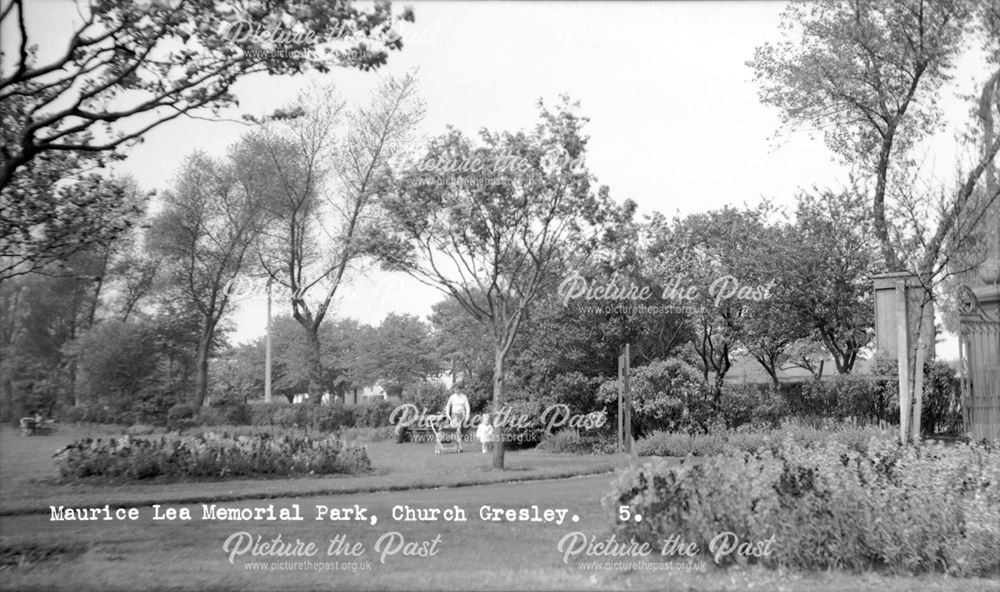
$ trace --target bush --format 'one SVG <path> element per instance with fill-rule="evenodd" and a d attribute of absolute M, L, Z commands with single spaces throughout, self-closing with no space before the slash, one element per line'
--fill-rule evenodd
<path fill-rule="evenodd" d="M 373 403 L 355 407 L 355 424 L 360 427 L 382 427 L 390 425 L 389 420 L 391 412 L 400 404 L 396 402 L 387 400 L 384 400 Z"/>
<path fill-rule="evenodd" d="M 733 428 L 748 424 L 756 426 L 777 426 L 790 415 L 790 408 L 788 402 L 783 394 L 772 386 L 748 384 L 744 385 L 725 385 L 722 390 L 719 402 L 719 410 L 725 423 L 728 427 Z"/>
<path fill-rule="evenodd" d="M 258 402 L 249 404 L 250 420 L 250 425 L 257 426 L 264 426 L 275 425 L 274 418 L 276 413 L 280 410 L 292 407 L 290 403 L 281 401 L 268 403 Z"/>
<path fill-rule="evenodd" d="M 796 421 L 787 421 L 778 428 L 767 428 L 744 426 L 735 430 L 714 427 L 704 434 L 676 433 L 657 431 L 637 441 L 636 446 L 638 456 L 711 456 L 732 449 L 753 454 L 765 450 L 777 451 L 783 442 L 790 441 L 807 448 L 822 446 L 831 441 L 839 442 L 851 449 L 860 452 L 865 451 L 871 440 L 878 438 L 893 438 L 892 434 L 880 428 L 853 423 L 828 421 L 819 427 L 811 427 Z"/>
<path fill-rule="evenodd" d="M 280 402 L 256 403 L 243 406 L 233 406 L 226 408 L 230 425 L 276 426 L 290 428 L 314 429 L 324 431 L 332 431 L 355 425 L 355 408 L 348 408 L 338 402 L 330 405 L 315 405 L 307 402 L 292 404 Z"/>
<path fill-rule="evenodd" d="M 791 410 L 796 416 L 815 416 L 838 419 L 855 418 L 868 422 L 891 421 L 892 401 L 877 381 L 871 378 L 848 375 L 839 375 L 824 381 L 811 381 L 803 384 L 801 398 L 790 400 Z"/>
<path fill-rule="evenodd" d="M 198 422 L 202 425 L 228 425 L 232 426 L 245 425 L 251 425 L 253 420 L 253 414 L 250 404 L 235 403 L 234 404 L 220 405 L 202 408 L 198 416 Z"/>
<path fill-rule="evenodd" d="M 311 410 L 312 416 L 310 424 L 314 429 L 325 431 L 331 431 L 353 427 L 356 422 L 356 414 L 353 408 L 348 408 L 338 403 L 331 405 L 322 405 Z"/>
<path fill-rule="evenodd" d="M 252 418 L 252 413 L 248 404 L 242 403 L 244 404 L 236 404 L 224 407 L 225 419 L 229 425 L 250 425 Z"/>
<path fill-rule="evenodd" d="M 126 434 L 132 436 L 148 435 L 152 434 L 156 431 L 156 427 L 151 425 L 145 424 L 136 424 L 129 426 L 126 430 Z"/>
<path fill-rule="evenodd" d="M 935 361 L 924 365 L 924 376 L 921 421 L 921 431 L 923 435 L 958 435 L 962 433 L 963 423 L 961 407 L 960 382 L 955 369 L 945 362 Z M 875 372 L 884 376 L 884 396 L 895 403 L 893 421 L 898 422 L 898 363 L 894 360 L 880 359 L 875 362 Z"/>
<path fill-rule="evenodd" d="M 599 410 L 602 403 L 597 395 L 599 389 L 601 385 L 601 379 L 597 377 L 588 377 L 579 372 L 573 372 L 557 375 L 551 382 L 548 389 L 554 403 L 567 405 L 573 414 L 584 414 Z"/>
<path fill-rule="evenodd" d="M 289 428 L 293 427 L 306 428 L 310 426 L 311 404 L 307 403 L 299 403 L 290 405 L 281 406 L 275 409 L 271 421 L 273 425 Z"/>
<path fill-rule="evenodd" d="M 60 473 L 66 479 L 74 480 L 92 477 L 100 477 L 115 480 L 141 480 L 156 477 L 175 479 L 207 477 L 350 473 L 366 472 L 371 469 L 370 459 L 363 448 L 350 447 L 340 440 L 329 438 L 320 439 L 303 436 L 276 436 L 266 433 L 236 436 L 211 432 L 178 439 L 132 439 L 127 436 L 118 440 L 84 439 L 69 445 L 57 460 Z"/>
<path fill-rule="evenodd" d="M 354 441 L 373 442 L 387 441 L 396 438 L 394 428 L 390 426 L 375 428 L 351 427 L 346 428 L 339 432 L 339 436 L 342 440 L 350 442 Z"/>
<path fill-rule="evenodd" d="M 645 518 L 640 522 L 615 522 L 621 534 L 656 546 L 673 534 L 706 550 L 717 533 L 732 532 L 742 541 L 774 541 L 770 554 L 759 559 L 764 564 L 812 570 L 842 568 L 861 570 L 881 568 L 911 573 L 938 571 L 958 575 L 991 574 L 1000 567 L 1000 526 L 995 509 L 1000 506 L 1000 451 L 981 446 L 936 444 L 903 448 L 888 437 L 873 438 L 862 453 L 836 441 L 805 447 L 786 439 L 775 451 L 765 450 L 753 455 L 733 449 L 698 464 L 678 467 L 662 462 L 633 467 L 621 473 L 605 502 L 615 508 L 626 505 Z M 748 561 L 731 555 L 717 558 L 719 562 Z"/>
<path fill-rule="evenodd" d="M 79 405 L 81 406 L 66 407 L 62 413 L 62 421 L 69 423 L 122 424 L 129 424 L 143 421 L 142 418 L 137 418 L 134 414 L 126 412 L 121 413 L 100 405 Z"/>
<path fill-rule="evenodd" d="M 174 421 L 190 419 L 194 417 L 195 412 L 191 405 L 184 403 L 177 403 L 169 408 L 167 415 L 168 420 Z"/>
<path fill-rule="evenodd" d="M 635 368 L 631 376 L 633 433 L 640 436 L 658 430 L 704 431 L 714 415 L 702 377 L 694 367 L 678 359 L 670 359 Z M 614 379 L 604 382 L 598 390 L 598 398 L 611 409 L 617 409 L 618 391 L 618 380 Z"/>
<path fill-rule="evenodd" d="M 590 447 L 586 444 L 578 431 L 574 429 L 564 429 L 552 434 L 546 434 L 542 439 L 538 447 L 546 452 L 559 453 L 575 453 L 590 452 Z"/>
<path fill-rule="evenodd" d="M 544 428 L 540 419 L 544 408 L 541 401 L 515 400 L 507 402 L 503 406 L 508 414 L 498 420 L 502 422 L 502 436 L 504 443 L 504 448 L 510 450 L 536 446 L 543 440 Z M 491 421 L 495 422 L 499 419 L 490 413 Z M 474 434 L 476 427 L 472 426 L 471 430 Z"/>

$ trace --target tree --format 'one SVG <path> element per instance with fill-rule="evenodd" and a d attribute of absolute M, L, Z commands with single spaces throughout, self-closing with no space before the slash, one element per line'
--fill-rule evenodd
<path fill-rule="evenodd" d="M 208 391 L 209 361 L 219 324 L 229 309 L 237 282 L 249 267 L 251 246 L 255 240 L 261 224 L 260 208 L 253 195 L 241 191 L 230 168 L 200 153 L 194 153 L 185 160 L 174 184 L 174 190 L 164 194 L 165 210 L 154 220 L 151 232 L 151 247 L 170 266 L 170 296 L 199 313 L 201 326 L 197 357 L 198 371 L 197 387 L 190 403 L 197 409 L 205 404 Z"/>
<path fill-rule="evenodd" d="M 418 381 L 423 381 L 443 370 L 440 360 L 431 353 L 429 327 L 416 316 L 390 313 L 377 328 L 368 332 L 368 338 L 362 344 L 358 361 L 352 369 L 352 377 L 362 384 L 373 384 L 377 382 L 391 398 L 401 399 L 406 388 Z"/>
<path fill-rule="evenodd" d="M 390 269 L 401 270 L 455 299 L 469 315 L 485 327 L 493 344 L 493 409 L 499 413 L 504 402 L 504 384 L 507 358 L 533 303 L 546 291 L 554 292 L 557 275 L 571 257 L 583 255 L 594 246 L 606 222 L 613 218 L 616 210 L 604 187 L 595 193 L 591 189 L 592 178 L 583 165 L 587 138 L 581 133 L 585 120 L 576 113 L 566 97 L 553 110 L 539 103 L 541 121 L 531 133 L 481 133 L 479 147 L 455 129 L 431 142 L 423 162 L 399 181 L 396 192 L 384 199 L 385 222 L 372 233 L 372 247 Z M 498 430 L 493 460 L 494 468 L 503 469 L 502 425 Z"/>
<path fill-rule="evenodd" d="M 844 374 L 850 373 L 861 350 L 868 345 L 874 335 L 874 303 L 870 275 L 877 266 L 878 246 L 872 238 L 872 221 L 866 210 L 864 196 L 850 191 L 838 193 L 821 191 L 800 195 L 797 202 L 793 242 L 796 246 L 788 269 L 793 270 L 795 281 L 790 283 L 790 309 L 809 331 L 812 336 L 823 344 L 833 359 L 837 373 Z"/>
<path fill-rule="evenodd" d="M 337 147 L 337 125 L 343 105 L 330 88 L 316 89 L 300 98 L 299 106 L 290 110 L 303 113 L 248 137 L 237 159 L 240 181 L 247 191 L 259 196 L 268 220 L 256 250 L 264 273 L 289 292 L 292 314 L 309 339 L 309 392 L 312 401 L 322 400 L 321 378 L 323 373 L 319 330 L 350 267 L 364 255 L 358 241 L 361 229 L 374 210 L 376 197 L 385 191 L 393 161 L 404 153 L 424 109 L 416 94 L 416 79 L 411 74 L 399 79 L 388 78 L 374 93 L 370 104 L 349 113 L 346 134 Z M 307 298 L 314 293 L 318 295 L 312 303 Z"/>
<path fill-rule="evenodd" d="M 882 249 L 884 262 L 890 271 L 904 268 L 894 244 L 885 203 L 895 171 L 911 166 L 906 156 L 915 143 L 933 131 L 941 119 L 933 97 L 950 77 L 950 71 L 973 22 L 973 3 L 962 0 L 932 1 L 924 0 L 849 2 L 845 0 L 826 0 L 819 2 L 790 4 L 782 17 L 789 35 L 781 43 L 768 43 L 758 47 L 751 63 L 760 86 L 761 101 L 779 108 L 785 124 L 804 124 L 822 129 L 828 148 L 871 177 L 875 189 L 871 195 L 873 229 Z M 990 162 L 1000 147 L 1000 140 L 988 149 L 972 172 Z"/>
<path fill-rule="evenodd" d="M 775 214 L 768 202 L 754 208 L 738 209 L 730 206 L 669 221 L 661 217 L 654 218 L 649 227 L 650 239 L 647 256 L 653 269 L 680 296 L 677 303 L 697 309 L 689 315 L 691 344 L 698 358 L 705 381 L 714 373 L 714 395 L 718 397 L 735 353 L 741 345 L 762 365 L 776 383 L 781 353 L 800 331 L 781 310 L 785 291 L 784 284 L 780 280 L 791 248 L 783 226 L 768 219 Z M 690 289 L 690 298 L 684 297 Z"/>
<path fill-rule="evenodd" d="M 89 308 L 92 295 L 92 277 L 72 275 L 52 277 L 33 274 L 13 279 L 0 285 L 0 345 L 0 376 L 3 380 L 5 407 L 20 411 L 40 409 L 50 412 L 60 404 L 63 397 L 71 400 L 72 376 L 65 364 L 65 350 L 81 331 L 81 319 Z"/>
<path fill-rule="evenodd" d="M 110 320 L 98 325 L 81 337 L 79 344 L 81 369 L 85 380 L 85 401 L 89 404 L 103 407 L 116 414 L 147 410 L 163 413 L 174 401 L 167 397 L 162 397 L 160 355 L 154 329 L 146 323 L 126 323 Z"/>
<path fill-rule="evenodd" d="M 134 222 L 136 206 L 123 200 L 122 188 L 93 171 L 122 156 L 119 149 L 141 139 L 156 126 L 182 116 L 194 116 L 237 104 L 230 87 L 241 78 L 254 73 L 297 74 L 312 69 L 326 73 L 333 65 L 373 69 L 386 63 L 388 51 L 402 48 L 401 37 L 391 28 L 395 19 L 414 20 L 411 9 L 394 18 L 389 2 L 377 2 L 371 9 L 358 9 L 349 1 L 331 3 L 320 0 L 257 2 L 243 3 L 209 0 L 167 0 L 75 2 L 77 17 L 65 42 L 65 49 L 46 62 L 39 59 L 29 12 L 36 6 L 22 0 L 0 0 L 0 22 L 7 52 L 0 51 L 0 205 L 4 213 L 0 227 L 0 280 L 47 267 L 91 246 L 106 246 Z"/>
<path fill-rule="evenodd" d="M 129 197 L 128 185 L 124 180 L 105 178 L 95 174 L 71 178 L 69 171 L 63 168 L 73 158 L 60 155 L 48 155 L 36 159 L 23 169 L 25 173 L 0 190 L 0 208 L 4 213 L 0 220 L 0 283 L 14 277 L 34 272 L 66 273 L 66 262 L 76 255 L 92 250 L 109 249 L 134 223 L 141 211 L 141 203 Z"/>
<path fill-rule="evenodd" d="M 402 48 L 401 38 L 394 30 L 390 2 L 378 2 L 370 10 L 360 10 L 350 2 L 299 1 L 283 0 L 248 4 L 210 0 L 155 0 L 138 3 L 122 0 L 77 4 L 79 19 L 74 22 L 64 51 L 45 63 L 38 60 L 25 0 L 8 0 L 0 6 L 0 24 L 8 37 L 0 82 L 0 103 L 3 107 L 5 135 L 0 164 L 0 187 L 6 187 L 22 168 L 40 155 L 81 152 L 88 154 L 110 152 L 164 122 L 208 108 L 218 109 L 236 103 L 230 87 L 239 79 L 252 73 L 297 74 L 312 68 L 324 73 L 336 65 L 369 69 L 386 64 L 388 51 Z M 406 10 L 399 18 L 413 20 L 412 11 Z"/>
<path fill-rule="evenodd" d="M 433 305 L 429 319 L 432 325 L 431 346 L 437 358 L 446 362 L 454 382 L 470 380 L 474 377 L 484 373 L 483 369 L 492 368 L 493 348 L 491 339 L 485 327 L 468 314 L 459 302 L 450 296 Z"/>
<path fill-rule="evenodd" d="M 919 401 L 924 351 L 934 341 L 933 311 L 934 289 L 948 273 L 953 254 L 967 247 L 992 204 L 1000 198 L 1000 187 L 989 184 L 1000 142 L 994 110 L 1000 111 L 1000 10 L 996 1 L 922 0 L 852 2 L 845 0 L 825 1 L 790 5 L 782 19 L 786 37 L 781 43 L 761 45 L 750 63 L 761 86 L 761 101 L 779 107 L 785 124 L 804 124 L 823 131 L 828 146 L 846 161 L 871 187 L 872 221 L 886 270 L 912 272 L 927 290 L 917 315 L 921 322 L 916 331 L 916 361 L 912 364 L 908 400 L 917 401 L 913 434 L 919 434 Z M 941 116 L 935 100 L 943 84 L 950 79 L 952 66 L 971 40 L 983 40 L 985 66 L 991 73 L 983 85 L 974 113 L 982 129 L 976 140 L 980 146 L 970 164 L 958 172 L 956 185 L 939 191 L 919 188 L 910 154 L 914 145 L 937 128 Z M 895 194 L 897 203 L 894 208 L 887 200 Z M 937 193 L 941 199 L 927 199 Z"/>

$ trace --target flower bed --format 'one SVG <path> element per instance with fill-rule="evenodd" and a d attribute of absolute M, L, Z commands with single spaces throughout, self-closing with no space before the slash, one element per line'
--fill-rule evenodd
<path fill-rule="evenodd" d="M 775 453 L 767 448 L 756 454 L 730 449 L 695 466 L 670 467 L 665 461 L 632 468 L 620 475 L 606 503 L 612 507 L 629 506 L 644 519 L 617 524 L 620 533 L 656 547 L 673 534 L 699 545 L 700 550 L 711 554 L 710 541 L 720 533 L 731 532 L 742 541 L 775 540 L 771 554 L 757 558 L 726 556 L 720 561 L 755 561 L 810 570 L 840 568 L 859 570 L 878 569 L 909 573 L 938 572 L 960 575 L 989 575 L 1000 570 L 1000 453 L 983 446 L 930 444 L 904 448 L 885 438 L 873 438 L 862 453 L 836 441 L 807 448 L 787 439 Z"/>
<path fill-rule="evenodd" d="M 371 462 L 364 448 L 349 446 L 339 439 L 287 435 L 277 436 L 266 433 L 233 436 L 211 432 L 188 437 L 151 439 L 124 437 L 120 439 L 84 439 L 69 445 L 57 458 L 60 475 L 69 480 L 98 477 L 120 480 L 139 480 L 157 477 L 177 479 L 213 477 L 217 478 L 230 477 L 346 473 L 350 474 L 370 471 Z"/>
<path fill-rule="evenodd" d="M 695 433 L 656 431 L 636 442 L 637 453 L 641 456 L 708 456 L 721 453 L 730 448 L 751 453 L 767 450 L 777 453 L 783 442 L 790 440 L 804 447 L 824 445 L 830 441 L 837 441 L 858 452 L 864 452 L 873 438 L 892 438 L 892 433 L 885 429 L 848 422 L 825 422 L 820 428 L 793 421 L 786 421 L 778 428 L 773 429 L 744 426 L 735 430 L 714 426 L 706 433 Z"/>

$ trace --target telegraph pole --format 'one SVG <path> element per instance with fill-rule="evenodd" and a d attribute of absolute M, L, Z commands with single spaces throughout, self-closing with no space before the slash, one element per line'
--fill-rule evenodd
<path fill-rule="evenodd" d="M 272 291 L 272 284 L 273 278 L 269 278 L 267 285 L 267 323 L 265 345 L 265 384 L 264 403 L 270 403 L 272 399 L 272 389 L 271 370 L 272 366 L 271 335 L 271 313 Z"/>

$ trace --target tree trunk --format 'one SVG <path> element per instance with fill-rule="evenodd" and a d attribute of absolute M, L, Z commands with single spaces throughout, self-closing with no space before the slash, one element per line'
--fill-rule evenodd
<path fill-rule="evenodd" d="M 197 414 L 203 405 L 205 405 L 207 399 L 209 354 L 212 336 L 207 328 L 199 340 L 199 344 L 197 358 L 197 377 L 195 397 L 191 404 Z"/>
<path fill-rule="evenodd" d="M 493 398 L 492 402 L 495 415 L 503 417 L 502 413 L 503 395 L 504 365 L 504 354 L 501 346 L 497 343 L 495 354 L 494 376 L 493 383 Z M 502 425 L 496 425 L 494 433 L 493 461 L 492 464 L 493 468 L 502 470 L 504 467 L 504 448 L 503 429 Z"/>
<path fill-rule="evenodd" d="M 308 390 L 310 403 L 317 405 L 321 405 L 323 396 L 322 376 L 323 372 L 318 331 L 316 327 L 307 327 L 308 351 L 308 377 L 309 381 Z"/>

